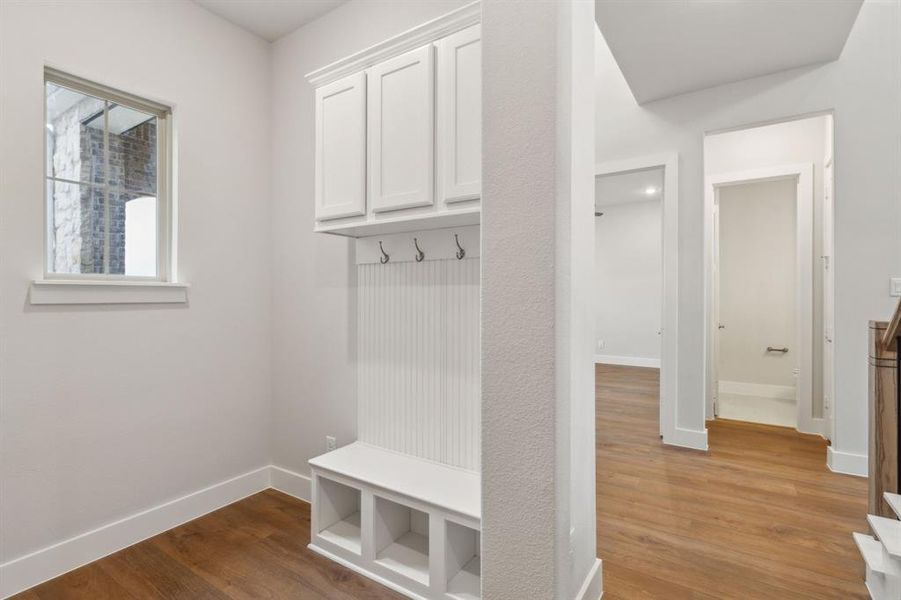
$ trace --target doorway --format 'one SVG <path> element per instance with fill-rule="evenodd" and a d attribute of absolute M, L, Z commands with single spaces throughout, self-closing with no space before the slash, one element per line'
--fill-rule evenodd
<path fill-rule="evenodd" d="M 800 303 L 797 270 L 799 263 L 798 177 L 755 180 L 717 187 L 714 201 L 713 252 L 714 317 L 712 373 L 713 378 L 714 415 L 718 418 L 797 428 L 798 418 L 800 358 L 810 351 L 799 346 Z"/>
<path fill-rule="evenodd" d="M 830 436 L 826 395 L 831 393 L 831 370 L 826 346 L 831 343 L 831 290 L 828 265 L 831 261 L 831 200 L 825 180 L 831 178 L 831 114 L 818 116 L 706 135 L 704 144 L 705 176 L 704 245 L 705 281 L 705 407 L 707 420 L 718 418 L 789 427 L 801 432 Z"/>
<path fill-rule="evenodd" d="M 680 429 L 676 423 L 678 385 L 676 376 L 678 288 L 678 160 L 676 154 L 664 154 L 603 163 L 596 167 L 595 212 L 596 253 L 595 308 L 595 362 L 601 364 L 659 370 L 659 433 L 665 443 L 706 449 L 706 439 Z"/>

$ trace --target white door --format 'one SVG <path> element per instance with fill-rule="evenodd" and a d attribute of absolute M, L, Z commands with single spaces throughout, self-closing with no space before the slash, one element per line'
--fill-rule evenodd
<path fill-rule="evenodd" d="M 318 221 L 364 215 L 366 208 L 366 100 L 365 74 L 361 72 L 347 77 L 317 89 L 315 95 L 316 114 L 315 189 L 315 216 Z"/>
<path fill-rule="evenodd" d="M 475 25 L 436 42 L 438 58 L 438 160 L 439 192 L 442 202 L 449 203 L 478 199 L 481 191 L 481 58 L 480 25 Z"/>
<path fill-rule="evenodd" d="M 368 131 L 369 153 L 369 187 L 372 212 L 376 213 L 407 208 L 433 205 L 434 117 L 434 47 L 430 44 L 371 67 L 368 71 Z"/>

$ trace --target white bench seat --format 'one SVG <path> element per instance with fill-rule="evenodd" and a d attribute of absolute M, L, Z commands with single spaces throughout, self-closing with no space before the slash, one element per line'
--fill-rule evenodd
<path fill-rule="evenodd" d="M 412 456 L 395 452 L 360 442 L 356 442 L 312 459 L 308 462 L 313 468 L 350 478 L 373 487 L 390 491 L 473 519 L 480 520 L 481 509 L 480 498 L 480 478 L 479 474 Z"/>
<path fill-rule="evenodd" d="M 480 596 L 480 474 L 359 442 L 349 445 L 310 460 L 312 479 L 311 549 L 411 598 L 423 600 L 477 600 Z"/>

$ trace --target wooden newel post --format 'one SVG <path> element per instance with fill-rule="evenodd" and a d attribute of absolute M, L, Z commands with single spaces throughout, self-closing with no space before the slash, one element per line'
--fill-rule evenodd
<path fill-rule="evenodd" d="M 868 513 L 893 518 L 895 514 L 882 497 L 884 492 L 898 493 L 900 444 L 898 415 L 901 402 L 901 389 L 898 384 L 899 363 L 901 356 L 898 351 L 901 332 L 901 304 L 890 322 L 870 321 L 869 329 L 869 450 Z"/>

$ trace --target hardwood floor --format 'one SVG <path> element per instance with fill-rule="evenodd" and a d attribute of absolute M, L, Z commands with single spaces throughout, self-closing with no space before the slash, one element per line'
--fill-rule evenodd
<path fill-rule="evenodd" d="M 710 454 L 661 446 L 657 431 L 657 370 L 597 365 L 597 472 L 598 550 L 604 561 L 604 600 L 823 599 L 868 598 L 863 582 L 863 566 L 849 532 L 866 530 L 866 484 L 863 479 L 833 474 L 825 468 L 825 444 L 821 439 L 782 428 L 721 421 L 709 425 Z M 394 599 L 400 596 L 309 551 L 309 505 L 270 489 L 17 595 L 17 600 L 182 599 Z"/>
<path fill-rule="evenodd" d="M 362 598 L 377 600 L 398 599 L 403 597 L 306 549 L 310 539 L 310 520 L 309 505 L 274 490 L 267 490 L 52 580 L 13 598 L 17 600 L 41 600 L 232 599 L 348 600 Z"/>
<path fill-rule="evenodd" d="M 849 533 L 866 530 L 866 480 L 832 473 L 825 467 L 826 443 L 819 437 L 802 435 L 791 429 L 721 420 L 709 424 L 709 454 L 661 446 L 658 434 L 658 371 L 654 369 L 597 365 L 597 498 L 599 554 L 604 561 L 604 600 L 668 599 L 843 599 L 868 598 L 863 581 L 863 564 Z"/>

